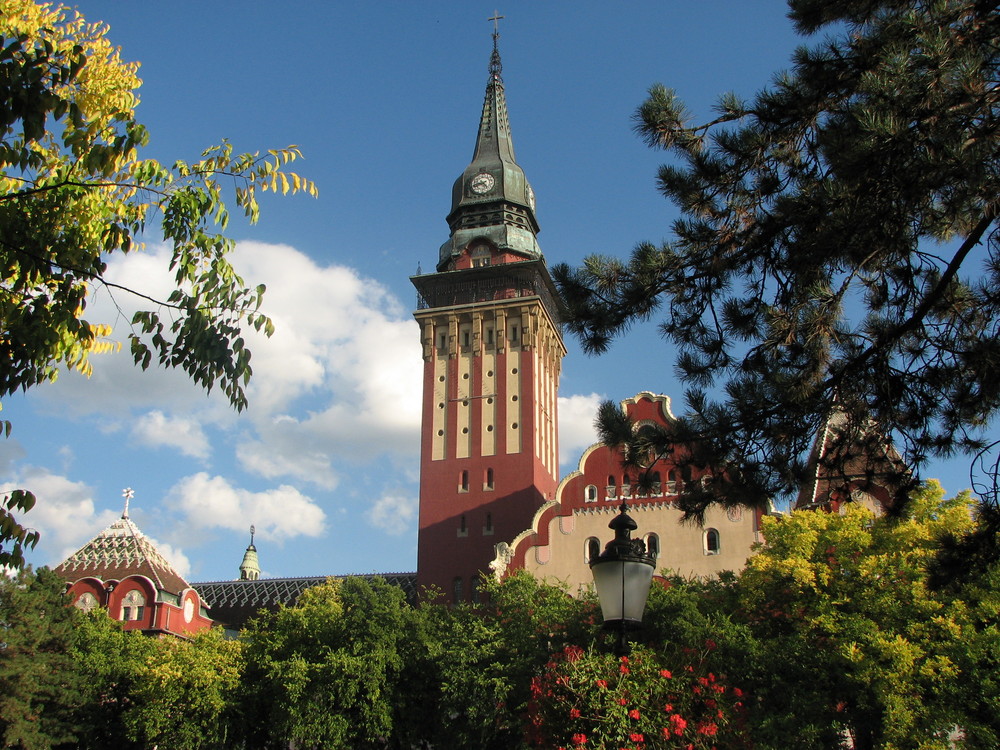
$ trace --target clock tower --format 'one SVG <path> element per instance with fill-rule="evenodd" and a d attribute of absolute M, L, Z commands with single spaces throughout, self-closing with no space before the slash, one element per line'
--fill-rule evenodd
<path fill-rule="evenodd" d="M 494 32 L 488 82 L 473 159 L 453 186 L 449 239 L 442 245 L 435 273 L 411 277 L 418 292 L 418 308 L 414 315 L 420 327 L 424 361 L 417 581 L 418 587 L 437 586 L 447 602 L 477 600 L 479 579 L 495 556 L 497 542 L 508 542 L 529 526 L 539 506 L 554 498 L 558 480 L 557 411 L 558 381 L 565 349 L 560 330 L 560 303 L 536 240 L 535 195 L 514 155 L 497 45 L 498 34 Z"/>

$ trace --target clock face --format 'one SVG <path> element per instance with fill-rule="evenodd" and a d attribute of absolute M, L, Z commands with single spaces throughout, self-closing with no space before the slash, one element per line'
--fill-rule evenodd
<path fill-rule="evenodd" d="M 491 190 L 495 184 L 495 179 L 491 174 L 483 172 L 478 174 L 471 179 L 470 186 L 472 191 L 477 194 L 483 194 Z"/>
<path fill-rule="evenodd" d="M 194 602 L 191 598 L 187 598 L 184 603 L 183 608 L 183 615 L 185 622 L 190 623 L 193 618 L 194 612 Z"/>

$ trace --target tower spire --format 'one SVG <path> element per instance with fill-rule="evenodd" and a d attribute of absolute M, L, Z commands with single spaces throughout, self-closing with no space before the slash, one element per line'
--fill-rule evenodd
<path fill-rule="evenodd" d="M 129 517 L 128 509 L 129 511 L 129 502 L 134 496 L 134 491 L 130 486 L 124 489 L 122 494 L 125 500 L 123 512 L 121 518 L 127 520 Z"/>
<path fill-rule="evenodd" d="M 240 566 L 240 580 L 258 580 L 260 575 L 259 561 L 257 551 L 254 543 L 255 529 L 255 525 L 250 525 L 250 542 L 246 550 Z"/>
<path fill-rule="evenodd" d="M 492 35 L 493 43 L 493 50 L 490 62 L 490 81 L 502 84 L 502 67 L 498 47 L 498 41 L 500 37 L 498 29 L 498 22 L 505 17 L 500 15 L 495 9 L 494 16 L 487 20 L 494 22 L 494 30 Z"/>
<path fill-rule="evenodd" d="M 543 257 L 536 238 L 539 228 L 535 215 L 535 200 L 534 193 L 515 157 L 502 74 L 502 66 L 498 45 L 498 21 L 504 17 L 496 13 L 489 20 L 494 23 L 493 44 L 489 65 L 489 74 L 473 156 L 471 161 L 453 186 L 452 209 L 447 218 L 451 231 L 450 239 L 441 246 L 437 268 L 439 272 L 453 269 L 455 261 L 476 241 L 485 241 L 502 255 L 519 260 L 534 260 Z"/>

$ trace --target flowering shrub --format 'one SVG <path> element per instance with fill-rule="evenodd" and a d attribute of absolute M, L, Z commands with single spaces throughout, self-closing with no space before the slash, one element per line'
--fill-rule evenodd
<path fill-rule="evenodd" d="M 743 692 L 738 688 L 726 685 L 724 676 L 709 672 L 695 654 L 691 664 L 669 667 L 655 651 L 637 648 L 631 656 L 621 658 L 569 646 L 549 661 L 544 671 L 532 681 L 527 733 L 529 746 L 549 750 L 703 750 L 750 747 L 743 729 Z"/>

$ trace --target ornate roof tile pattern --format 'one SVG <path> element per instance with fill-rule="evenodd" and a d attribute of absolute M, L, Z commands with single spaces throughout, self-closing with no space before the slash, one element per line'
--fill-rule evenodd
<path fill-rule="evenodd" d="M 74 581 L 90 575 L 104 581 L 121 580 L 130 575 L 144 575 L 153 581 L 157 588 L 176 595 L 191 586 L 158 551 L 150 541 L 127 516 L 127 512 L 54 569 L 65 580 Z"/>
<path fill-rule="evenodd" d="M 324 583 L 331 578 L 343 578 L 348 576 L 316 576 L 310 577 L 245 580 L 193 583 L 193 587 L 208 607 L 212 619 L 231 628 L 242 628 L 245 623 L 262 609 L 274 611 L 281 605 L 293 606 L 305 589 Z M 387 583 L 400 587 L 410 602 L 416 601 L 416 573 L 390 573 L 360 576 L 369 580 L 376 577 L 384 579 Z"/>

